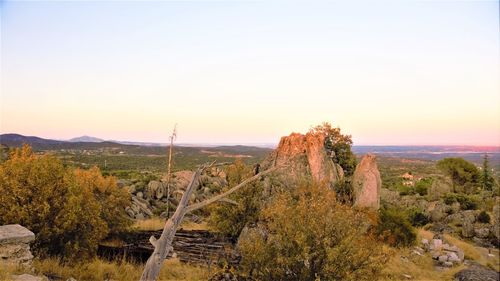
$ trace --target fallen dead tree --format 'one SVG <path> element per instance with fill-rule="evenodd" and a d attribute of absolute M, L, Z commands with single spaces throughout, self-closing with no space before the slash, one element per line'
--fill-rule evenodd
<path fill-rule="evenodd" d="M 154 248 L 153 252 L 147 261 L 142 275 L 140 281 L 153 281 L 157 280 L 164 260 L 173 251 L 172 243 L 178 227 L 187 213 L 200 209 L 210 204 L 225 198 L 248 184 L 278 169 L 278 166 L 273 167 L 265 171 L 259 173 L 237 185 L 231 188 L 227 191 L 210 199 L 192 205 L 188 205 L 192 193 L 199 186 L 199 178 L 202 172 L 206 169 L 212 167 L 215 163 L 202 165 L 198 168 L 193 175 L 190 182 L 185 191 L 180 201 L 174 214 L 167 221 L 159 239 L 157 239 L 154 235 L 150 237 L 149 241 Z"/>
<path fill-rule="evenodd" d="M 208 266 L 222 262 L 226 262 L 236 265 L 239 261 L 239 257 L 235 249 L 235 241 L 229 237 L 224 236 L 204 230 L 187 230 L 179 229 L 175 235 L 172 244 L 173 250 L 167 256 L 168 259 L 174 256 L 183 262 Z M 137 232 L 125 233 L 116 237 L 122 242 L 117 245 L 100 245 L 100 254 L 111 258 L 122 257 L 129 257 L 135 260 L 144 261 L 153 253 L 154 249 L 153 245 L 149 241 L 150 236 L 160 236 L 163 231 L 139 231 Z"/>

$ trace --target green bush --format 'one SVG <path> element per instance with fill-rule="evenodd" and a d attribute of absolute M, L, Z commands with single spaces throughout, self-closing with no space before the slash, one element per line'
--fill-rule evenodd
<path fill-rule="evenodd" d="M 398 183 L 394 185 L 394 188 L 398 191 L 400 196 L 413 195 L 415 194 L 415 191 L 413 187 L 405 185 L 402 183 Z"/>
<path fill-rule="evenodd" d="M 411 208 L 407 210 L 407 212 L 409 220 L 413 226 L 418 227 L 424 226 L 430 222 L 429 217 L 419 209 L 415 208 Z"/>
<path fill-rule="evenodd" d="M 444 203 L 448 205 L 452 205 L 453 203 L 457 202 L 457 198 L 455 194 L 451 193 L 444 195 L 443 199 Z"/>
<path fill-rule="evenodd" d="M 463 210 L 474 210 L 478 209 L 479 204 L 478 199 L 473 196 L 470 196 L 461 194 L 457 194 L 457 200 L 460 204 L 460 208 Z"/>
<path fill-rule="evenodd" d="M 489 215 L 486 211 L 482 210 L 484 211 L 481 211 L 477 218 L 478 221 L 482 223 L 490 223 L 490 219 L 491 220 Z"/>
<path fill-rule="evenodd" d="M 225 202 L 220 202 L 211 206 L 209 210 L 210 216 L 208 222 L 212 229 L 220 233 L 234 237 L 238 237 L 241 231 L 247 223 L 252 223 L 256 221 L 263 201 L 262 195 L 263 191 L 263 186 L 261 181 L 257 181 L 249 184 L 235 193 L 228 198 L 238 203 L 238 205 L 229 204 Z M 253 175 L 253 169 L 249 166 L 245 165 L 241 160 L 237 160 L 234 164 L 228 167 L 226 171 L 226 177 L 228 181 L 228 189 L 235 186 Z"/>
<path fill-rule="evenodd" d="M 352 186 L 350 181 L 345 179 L 344 179 L 337 181 L 334 186 L 335 194 L 336 192 L 337 201 L 344 204 L 348 204 L 352 203 L 353 199 L 353 193 Z"/>
<path fill-rule="evenodd" d="M 456 202 L 460 203 L 460 208 L 463 210 L 474 210 L 478 209 L 479 205 L 479 200 L 476 196 L 470 195 L 452 193 L 451 193 L 444 195 L 443 200 L 447 205 L 451 205 Z"/>
<path fill-rule="evenodd" d="M 390 208 L 392 209 L 381 209 L 380 214 L 380 220 L 377 229 L 378 234 L 381 239 L 388 244 L 395 247 L 410 246 L 415 242 L 416 238 L 416 233 L 405 213 L 399 210 Z"/>
<path fill-rule="evenodd" d="M 422 196 L 424 196 L 428 194 L 428 189 L 432 186 L 433 180 L 432 178 L 423 178 L 415 183 L 415 192 Z"/>

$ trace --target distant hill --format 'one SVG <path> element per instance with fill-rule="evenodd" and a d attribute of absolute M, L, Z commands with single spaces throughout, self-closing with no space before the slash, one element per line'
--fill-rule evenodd
<path fill-rule="evenodd" d="M 70 142 L 104 142 L 105 140 L 98 138 L 90 136 L 88 136 L 84 135 L 84 136 L 77 137 L 67 140 Z"/>
<path fill-rule="evenodd" d="M 3 134 L 1 135 L 0 136 L 0 143 L 7 146 L 20 146 L 24 144 L 37 145 L 57 145 L 65 142 L 56 140 L 40 138 L 35 136 L 26 136 L 18 134 Z"/>

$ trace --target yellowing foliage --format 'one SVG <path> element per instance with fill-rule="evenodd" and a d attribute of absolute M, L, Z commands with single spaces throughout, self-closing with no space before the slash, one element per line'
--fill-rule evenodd
<path fill-rule="evenodd" d="M 366 214 L 357 211 L 349 207 L 336 203 L 334 192 L 324 186 L 312 185 L 305 185 L 292 192 L 286 192 L 278 195 L 262 212 L 261 223 L 265 225 L 264 230 L 250 231 L 240 239 L 240 247 L 244 272 L 258 280 L 376 280 L 381 270 L 386 257 L 382 251 L 382 246 L 372 235 L 370 229 L 370 221 Z"/>
<path fill-rule="evenodd" d="M 38 236 L 33 247 L 40 252 L 51 255 L 60 254 L 67 258 L 83 258 L 93 256 L 97 248 L 98 242 L 111 232 L 121 230 L 129 226 L 130 222 L 125 215 L 124 208 L 130 202 L 126 191 L 118 189 L 114 178 L 104 178 L 96 167 L 88 171 L 68 169 L 57 159 L 47 155 L 39 156 L 33 153 L 29 146 L 25 146 L 21 149 L 15 149 L 9 159 L 0 165 L 0 220 L 0 224 L 21 224 L 34 232 Z"/>

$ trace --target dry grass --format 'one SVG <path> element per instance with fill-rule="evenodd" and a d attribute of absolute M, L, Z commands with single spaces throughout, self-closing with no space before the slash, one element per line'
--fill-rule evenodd
<path fill-rule="evenodd" d="M 488 257 L 488 250 L 485 248 L 478 247 L 468 243 L 465 241 L 461 240 L 449 235 L 444 235 L 445 240 L 450 243 L 455 245 L 464 251 L 465 258 L 475 261 L 480 264 L 491 268 L 497 271 L 500 271 L 500 263 L 498 250 L 492 251 L 493 257 Z"/>
<path fill-rule="evenodd" d="M 124 261 L 120 262 L 110 262 L 98 259 L 85 263 L 73 265 L 66 265 L 60 264 L 58 260 L 54 259 L 36 260 L 34 264 L 37 273 L 49 276 L 58 276 L 65 280 L 72 277 L 78 280 L 95 281 L 110 280 L 131 281 L 139 280 L 143 269 L 143 265 L 136 264 Z M 206 268 L 198 267 L 182 263 L 175 259 L 165 261 L 161 271 L 159 280 L 206 280 L 208 277 L 208 271 Z"/>
<path fill-rule="evenodd" d="M 157 217 L 152 218 L 143 220 L 138 220 L 133 224 L 132 228 L 139 230 L 148 231 L 152 231 L 159 230 L 163 229 L 165 223 L 165 219 Z"/>
<path fill-rule="evenodd" d="M 165 219 L 157 217 L 152 218 L 143 220 L 139 220 L 134 223 L 133 228 L 137 230 L 150 231 L 162 230 L 164 226 L 165 222 Z M 201 223 L 200 224 L 188 221 L 183 221 L 179 228 L 181 228 L 185 230 L 207 230 L 208 228 L 207 224 L 205 222 Z"/>
<path fill-rule="evenodd" d="M 10 276 L 13 274 L 20 274 L 24 271 L 23 270 L 21 267 L 14 265 L 6 263 L 0 262 L 0 280 L 2 281 L 6 281 L 11 280 Z"/>
<path fill-rule="evenodd" d="M 209 228 L 206 222 L 198 223 L 191 222 L 189 221 L 184 221 L 179 228 L 181 228 L 185 230 L 208 230 Z"/>
<path fill-rule="evenodd" d="M 453 280 L 454 274 L 463 269 L 465 266 L 460 266 L 449 269 L 438 271 L 435 269 L 434 262 L 428 255 L 420 256 L 411 254 L 412 250 L 410 249 L 402 249 L 398 250 L 390 249 L 386 249 L 386 251 L 393 251 L 392 256 L 385 266 L 383 272 L 383 276 L 380 280 L 405 280 L 404 275 L 409 275 L 413 278 L 410 280 L 433 281 L 440 281 Z"/>
<path fill-rule="evenodd" d="M 431 281 L 454 280 L 453 275 L 466 267 L 464 266 L 460 266 L 449 269 L 438 271 L 435 268 L 434 262 L 428 254 L 421 256 L 412 253 L 412 248 L 395 249 L 387 247 L 383 249 L 392 256 L 385 266 L 383 272 L 383 276 L 380 280 L 405 280 L 404 275 L 409 275 L 413 278 L 411 280 Z M 432 232 L 421 229 L 419 229 L 417 233 L 417 242 L 419 243 L 424 238 L 431 241 L 434 235 Z"/>

